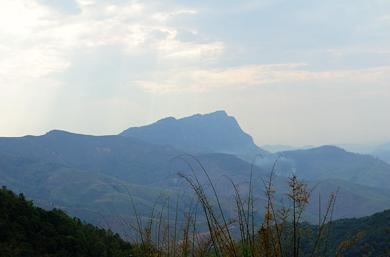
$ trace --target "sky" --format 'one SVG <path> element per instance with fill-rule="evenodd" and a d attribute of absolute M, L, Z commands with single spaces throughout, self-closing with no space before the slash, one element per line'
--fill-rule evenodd
<path fill-rule="evenodd" d="M 266 0 L 248 1 L 219 0 L 211 1 L 198 0 L 170 1 L 82 0 L 0 0 L 0 136 L 40 135 L 54 128 L 93 135 L 116 134 L 129 127 L 147 124 L 167 116 L 183 117 L 193 114 L 225 110 L 236 118 L 244 130 L 251 134 L 258 144 L 308 145 L 350 143 L 366 143 L 390 141 L 390 0 Z"/>

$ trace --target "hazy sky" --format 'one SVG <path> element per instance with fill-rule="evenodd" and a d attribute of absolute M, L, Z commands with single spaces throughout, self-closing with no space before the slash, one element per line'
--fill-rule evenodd
<path fill-rule="evenodd" d="M 55 128 L 90 134 L 113 134 L 131 126 L 141 125 L 166 116 L 179 117 L 222 109 L 235 116 L 246 131 L 253 135 L 258 144 L 292 144 L 357 143 L 390 140 L 390 0 L 304 0 L 212 1 L 192 0 L 182 1 L 68 0 L 0 0 L 0 136 L 40 134 Z"/>

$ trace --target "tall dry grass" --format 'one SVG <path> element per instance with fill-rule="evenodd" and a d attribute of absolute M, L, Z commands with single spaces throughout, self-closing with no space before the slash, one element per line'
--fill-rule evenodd
<path fill-rule="evenodd" d="M 318 223 L 316 228 L 313 232 L 303 221 L 305 210 L 309 202 L 311 190 L 295 176 L 291 176 L 288 180 L 288 192 L 285 196 L 287 202 L 281 206 L 275 199 L 274 175 L 277 164 L 276 159 L 268 178 L 263 178 L 260 186 L 264 189 L 265 203 L 263 217 L 261 222 L 257 222 L 254 189 L 253 168 L 251 171 L 248 191 L 244 197 L 237 184 L 232 180 L 228 178 L 234 194 L 232 201 L 235 211 L 234 218 L 227 218 L 215 186 L 207 171 L 197 158 L 193 157 L 201 169 L 201 174 L 197 174 L 191 164 L 187 162 L 190 171 L 190 175 L 178 174 L 187 184 L 191 188 L 196 200 L 184 213 L 179 210 L 180 199 L 177 197 L 174 202 L 174 213 L 170 213 L 170 205 L 172 201 L 168 197 L 159 209 L 153 208 L 152 214 L 146 219 L 139 216 L 134 202 L 129 193 L 136 223 L 133 227 L 136 232 L 138 239 L 135 252 L 136 256 L 155 257 L 204 257 L 208 256 L 223 257 L 272 257 L 327 256 L 327 237 L 329 226 L 331 221 L 337 193 L 332 193 L 327 200 L 325 209 L 321 210 L 321 199 L 319 195 Z M 206 184 L 200 182 L 199 176 L 204 176 Z M 206 226 L 202 227 L 203 222 Z"/>

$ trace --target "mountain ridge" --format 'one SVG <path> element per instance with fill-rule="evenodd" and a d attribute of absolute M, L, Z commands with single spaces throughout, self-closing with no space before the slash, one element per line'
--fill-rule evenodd
<path fill-rule="evenodd" d="M 376 187 L 390 189 L 390 185 L 386 182 L 390 177 L 390 165 L 387 163 L 373 156 L 366 154 L 361 154 L 349 152 L 337 146 L 329 145 L 322 146 L 313 148 L 288 151 L 278 153 L 285 162 L 286 166 L 284 172 L 289 172 L 288 169 L 293 169 L 295 174 L 300 177 L 309 180 L 316 180 L 337 178 L 363 185 Z"/>
<path fill-rule="evenodd" d="M 240 155 L 247 155 L 266 154 L 267 152 L 256 145 L 252 137 L 242 130 L 236 119 L 222 110 L 206 114 L 198 114 L 178 119 L 171 117 L 164 118 L 148 125 L 137 127 L 131 127 L 118 134 L 125 137 L 135 137 L 150 143 L 165 145 L 171 145 L 179 149 L 189 152 L 219 152 Z"/>
<path fill-rule="evenodd" d="M 231 201 L 232 189 L 226 186 L 226 176 L 240 184 L 243 190 L 247 189 L 249 176 L 253 167 L 254 180 L 267 177 L 278 154 L 265 154 L 255 162 L 245 160 L 242 155 L 251 156 L 259 150 L 250 136 L 243 132 L 236 120 L 225 112 L 218 112 L 207 115 L 195 115 L 190 117 L 190 126 L 194 123 L 208 124 L 210 118 L 218 123 L 220 117 L 235 129 L 226 134 L 218 133 L 227 129 L 219 124 L 210 131 L 208 126 L 198 125 L 222 141 L 232 133 L 238 133 L 238 147 L 225 148 L 219 153 L 220 145 L 214 146 L 211 139 L 203 140 L 202 144 L 212 144 L 212 149 L 199 149 L 193 153 L 178 148 L 166 138 L 165 144 L 151 140 L 146 141 L 139 137 L 116 135 L 95 136 L 75 133 L 62 130 L 52 130 L 43 135 L 8 138 L 0 138 L 0 184 L 7 185 L 19 192 L 25 192 L 44 203 L 56 202 L 56 206 L 70 210 L 72 214 L 85 218 L 94 223 L 98 217 L 91 217 L 91 211 L 104 211 L 107 216 L 116 209 L 118 214 L 128 214 L 126 192 L 119 192 L 111 186 L 128 188 L 142 211 L 153 207 L 153 198 L 157 199 L 159 194 L 183 192 L 191 192 L 178 178 L 177 173 L 194 170 L 201 177 L 202 171 L 199 167 L 198 160 L 204 167 L 227 203 Z M 280 190 L 286 190 L 287 178 L 294 167 L 299 179 L 309 181 L 312 185 L 322 180 L 342 177 L 343 181 L 325 182 L 324 190 L 337 190 L 338 185 L 347 185 L 338 198 L 353 205 L 346 209 L 336 210 L 335 217 L 358 216 L 366 215 L 390 206 L 390 193 L 369 186 L 386 186 L 386 180 L 390 175 L 390 166 L 383 163 L 371 171 L 377 174 L 372 180 L 354 180 L 354 175 L 377 163 L 374 157 L 359 155 L 347 152 L 343 149 L 328 145 L 312 149 L 281 152 L 282 157 L 276 171 L 285 176 L 275 176 Z M 172 125 L 178 123 L 177 119 L 170 117 L 158 121 L 169 131 Z M 255 194 L 261 198 L 264 189 L 259 184 Z M 255 147 L 248 151 L 248 144 Z M 198 131 L 193 129 L 186 134 Z M 87 210 L 81 212 L 80 206 Z M 205 178 L 200 178 L 203 182 L 207 182 Z M 165 133 L 157 132 L 158 136 Z M 203 137 L 201 132 L 198 137 Z"/>

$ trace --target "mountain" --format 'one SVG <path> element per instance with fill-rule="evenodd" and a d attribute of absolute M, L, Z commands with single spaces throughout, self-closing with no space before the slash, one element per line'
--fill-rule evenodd
<path fill-rule="evenodd" d="M 212 152 L 225 153 L 243 156 L 251 156 L 251 159 L 258 154 L 266 154 L 266 152 L 257 146 L 254 142 L 251 136 L 243 131 L 234 117 L 230 116 L 224 111 L 218 111 L 211 113 L 202 115 L 198 114 L 188 117 L 177 119 L 171 117 L 160 120 L 150 125 L 139 127 L 132 127 L 119 134 L 125 137 L 134 137 L 150 143 L 162 145 L 170 145 L 178 149 L 181 149 L 187 152 L 203 153 Z"/>
<path fill-rule="evenodd" d="M 325 179 L 327 180 L 315 181 L 311 181 L 307 182 L 309 188 L 311 192 L 311 196 L 307 210 L 307 214 L 318 214 L 318 203 L 319 205 L 318 197 L 321 196 L 323 204 L 323 209 L 326 208 L 325 203 L 331 193 L 337 192 L 337 199 L 335 204 L 334 217 L 335 219 L 356 217 L 356 218 L 365 216 L 388 209 L 390 209 L 390 190 L 361 185 L 338 179 Z M 311 221 L 318 219 L 308 216 L 307 218 Z"/>
<path fill-rule="evenodd" d="M 26 201 L 23 195 L 18 196 L 4 187 L 0 191 L 0 248 L 2 257 L 20 257 L 24 256 L 35 257 L 47 256 L 48 257 L 66 257 L 70 256 L 79 257 L 120 257 L 132 255 L 133 250 L 132 246 L 128 243 L 122 240 L 118 235 L 113 233 L 82 222 L 78 219 L 67 216 L 63 211 L 56 209 L 48 211 L 33 206 L 32 202 Z"/>
<path fill-rule="evenodd" d="M 390 189 L 390 185 L 388 182 L 390 179 L 390 165 L 372 156 L 348 152 L 341 148 L 333 146 L 324 146 L 315 148 L 303 150 L 287 151 L 279 153 L 282 161 L 280 174 L 286 176 L 294 173 L 299 177 L 307 180 L 318 181 L 326 179 L 338 179 L 357 184 L 373 187 Z"/>
<path fill-rule="evenodd" d="M 142 184 L 149 184 L 169 176 L 170 166 L 170 160 L 182 152 L 168 146 L 160 146 L 149 144 L 134 138 L 125 138 L 118 136 L 93 136 L 76 134 L 64 131 L 52 131 L 42 136 L 28 136 L 16 138 L 0 138 L 0 154 L 12 156 L 22 157 L 29 160 L 34 160 L 49 163 L 53 163 L 82 170 L 98 172 L 111 176 Z"/>
<path fill-rule="evenodd" d="M 192 156 L 183 154 L 184 152 L 168 145 L 156 145 L 132 137 L 112 136 L 95 136 L 76 134 L 64 131 L 53 131 L 41 136 L 30 136 L 10 138 L 0 138 L 0 170 L 4 170 L 12 176 L 18 173 L 8 171 L 13 167 L 33 170 L 36 165 L 46 165 L 42 170 L 61 168 L 87 172 L 91 172 L 136 184 L 145 185 L 164 185 L 177 176 L 178 171 L 188 170 L 188 165 L 182 160 L 185 159 L 197 167 L 196 159 L 200 161 L 208 170 L 211 175 L 219 176 L 223 175 L 248 177 L 252 165 L 232 155 L 221 153 L 200 153 Z M 259 168 L 254 170 L 263 175 Z"/>
<path fill-rule="evenodd" d="M 128 203 L 130 193 L 142 216 L 148 216 L 156 201 L 162 196 L 184 194 L 185 202 L 191 203 L 192 193 L 183 179 L 179 179 L 178 172 L 192 177 L 191 169 L 196 173 L 202 183 L 208 182 L 199 164 L 200 162 L 214 183 L 227 209 L 231 206 L 232 189 L 226 176 L 240 184 L 241 191 L 246 192 L 252 167 L 256 184 L 255 193 L 260 200 L 263 196 L 263 186 L 259 181 L 269 175 L 270 167 L 257 167 L 233 155 L 221 153 L 200 153 L 194 156 L 186 155 L 171 146 L 151 144 L 135 138 L 119 136 L 93 136 L 76 134 L 63 131 L 52 131 L 42 136 L 29 136 L 13 138 L 0 138 L 0 184 L 5 185 L 17 192 L 23 192 L 41 206 L 47 208 L 57 207 L 66 210 L 72 215 L 77 216 L 100 226 L 113 228 L 122 235 L 126 233 L 118 222 L 118 216 L 132 218 L 133 212 Z M 334 217 L 358 217 L 371 214 L 390 206 L 390 195 L 378 189 L 335 180 L 331 183 L 327 182 L 324 188 L 336 191 L 339 185 L 342 189 L 339 195 L 340 203 L 351 203 L 353 208 L 338 208 Z M 285 177 L 275 178 L 280 192 L 285 192 L 287 184 Z M 317 169 L 322 163 L 312 164 Z M 315 185 L 319 180 L 314 180 L 311 185 Z M 308 181 L 313 177 L 306 176 Z M 317 203 L 314 197 L 313 206 Z M 315 214 L 315 206 L 311 212 Z M 323 175 L 323 180 L 329 177 Z M 323 195 L 331 192 L 327 190 Z"/>
<path fill-rule="evenodd" d="M 328 146 L 304 150 L 280 152 L 274 155 L 266 153 L 254 166 L 242 158 L 251 149 L 255 151 L 263 151 L 254 144 L 252 139 L 240 129 L 235 119 L 221 111 L 206 115 L 197 115 L 178 120 L 172 119 L 178 131 L 183 131 L 181 135 L 173 138 L 173 144 L 168 140 L 172 135 L 170 126 L 162 125 L 168 132 L 163 134 L 156 124 L 137 129 L 142 134 L 146 131 L 156 138 L 162 138 L 163 143 L 150 138 L 118 135 L 98 136 L 83 135 L 57 130 L 51 131 L 41 136 L 32 136 L 0 138 L 0 185 L 5 185 L 17 192 L 23 192 L 40 206 L 47 208 L 57 207 L 94 224 L 113 229 L 123 235 L 127 233 L 121 225 L 121 219 L 129 220 L 133 219 L 133 210 L 129 203 L 129 198 L 133 199 L 140 216 L 148 216 L 158 200 L 180 196 L 188 206 L 192 201 L 193 195 L 185 181 L 178 176 L 178 172 L 190 177 L 196 174 L 202 184 L 207 184 L 207 178 L 203 172 L 204 168 L 220 194 L 223 207 L 227 210 L 231 209 L 233 191 L 227 176 L 236 182 L 244 194 L 248 191 L 248 182 L 252 168 L 255 185 L 254 196 L 258 199 L 259 213 L 265 205 L 262 180 L 268 176 L 275 158 L 280 154 L 281 158 L 276 170 L 275 182 L 280 196 L 286 195 L 287 177 L 294 172 L 312 187 L 316 186 L 326 195 L 340 188 L 338 199 L 340 207 L 336 209 L 335 217 L 359 217 L 390 208 L 390 200 L 389 187 L 386 182 L 389 178 L 390 165 L 370 156 L 353 154 L 336 147 Z M 209 137 L 210 148 L 206 149 L 207 143 L 198 133 L 199 142 L 186 141 L 184 136 L 195 132 L 193 127 L 202 127 L 201 132 Z M 206 126 L 212 119 L 215 124 L 219 118 L 226 128 L 227 133 L 218 133 L 222 126 L 212 125 L 213 130 Z M 317 199 L 314 196 L 310 210 L 310 215 L 315 216 Z M 193 150 L 193 155 L 185 154 L 188 150 L 177 146 L 180 142 Z"/>
<path fill-rule="evenodd" d="M 27 159 L 23 157 L 8 156 L 0 155 L 0 184 L 4 185 L 17 192 L 22 192 L 40 206 L 50 209 L 54 207 L 66 210 L 71 214 L 100 225 L 107 225 L 102 223 L 102 216 L 106 216 L 113 219 L 115 215 L 121 215 L 132 212 L 128 204 L 129 196 L 127 192 L 131 192 L 136 202 L 140 204 L 140 209 L 147 209 L 152 207 L 157 196 L 164 191 L 162 188 L 131 183 L 96 171 L 83 170 L 55 163 L 50 163 L 42 161 Z"/>
<path fill-rule="evenodd" d="M 337 144 L 337 146 L 346 150 L 350 152 L 358 153 L 363 154 L 370 154 L 379 146 L 376 144 L 372 144 L 368 143 L 366 144 Z"/>
<path fill-rule="evenodd" d="M 380 212 L 373 215 L 356 219 L 343 219 L 334 221 L 326 226 L 326 230 L 328 230 L 326 241 L 326 254 L 320 256 L 338 256 L 353 257 L 357 256 L 378 257 L 386 257 L 390 256 L 390 210 L 385 210 L 387 211 Z M 313 256 L 308 253 L 302 255 L 305 256 Z M 315 227 L 313 230 L 316 231 Z"/>
<path fill-rule="evenodd" d="M 351 152 L 354 152 L 364 154 L 369 154 L 373 156 L 377 157 L 386 162 L 390 165 L 390 143 L 385 143 L 379 144 L 381 143 L 378 143 L 374 144 L 350 144 L 338 145 L 341 147 Z"/>
<path fill-rule="evenodd" d="M 118 220 L 119 216 L 125 219 L 131 219 L 134 213 L 129 203 L 129 197 L 132 197 L 138 209 L 138 214 L 142 216 L 148 216 L 150 211 L 159 199 L 169 196 L 173 198 L 180 194 L 184 202 L 191 203 L 192 194 L 183 180 L 179 178 L 178 172 L 189 175 L 192 168 L 203 183 L 207 181 L 198 163 L 201 163 L 213 181 L 225 180 L 217 187 L 226 191 L 226 182 L 225 175 L 239 181 L 247 181 L 252 165 L 232 155 L 219 153 L 201 154 L 194 156 L 185 155 L 180 151 L 170 146 L 155 145 L 144 142 L 138 139 L 119 136 L 93 136 L 76 134 L 57 130 L 41 136 L 30 136 L 10 138 L 0 138 L 0 185 L 5 185 L 17 192 L 22 192 L 41 206 L 47 208 L 55 207 L 67 210 L 69 214 L 82 218 L 94 224 L 113 229 L 122 234 L 128 233 Z M 265 175 L 258 167 L 253 170 L 259 176 Z"/>
<path fill-rule="evenodd" d="M 388 144 L 383 144 L 379 146 L 376 147 L 372 152 L 373 155 L 376 156 L 384 161 L 385 161 L 390 164 L 390 143 L 386 143 Z"/>

